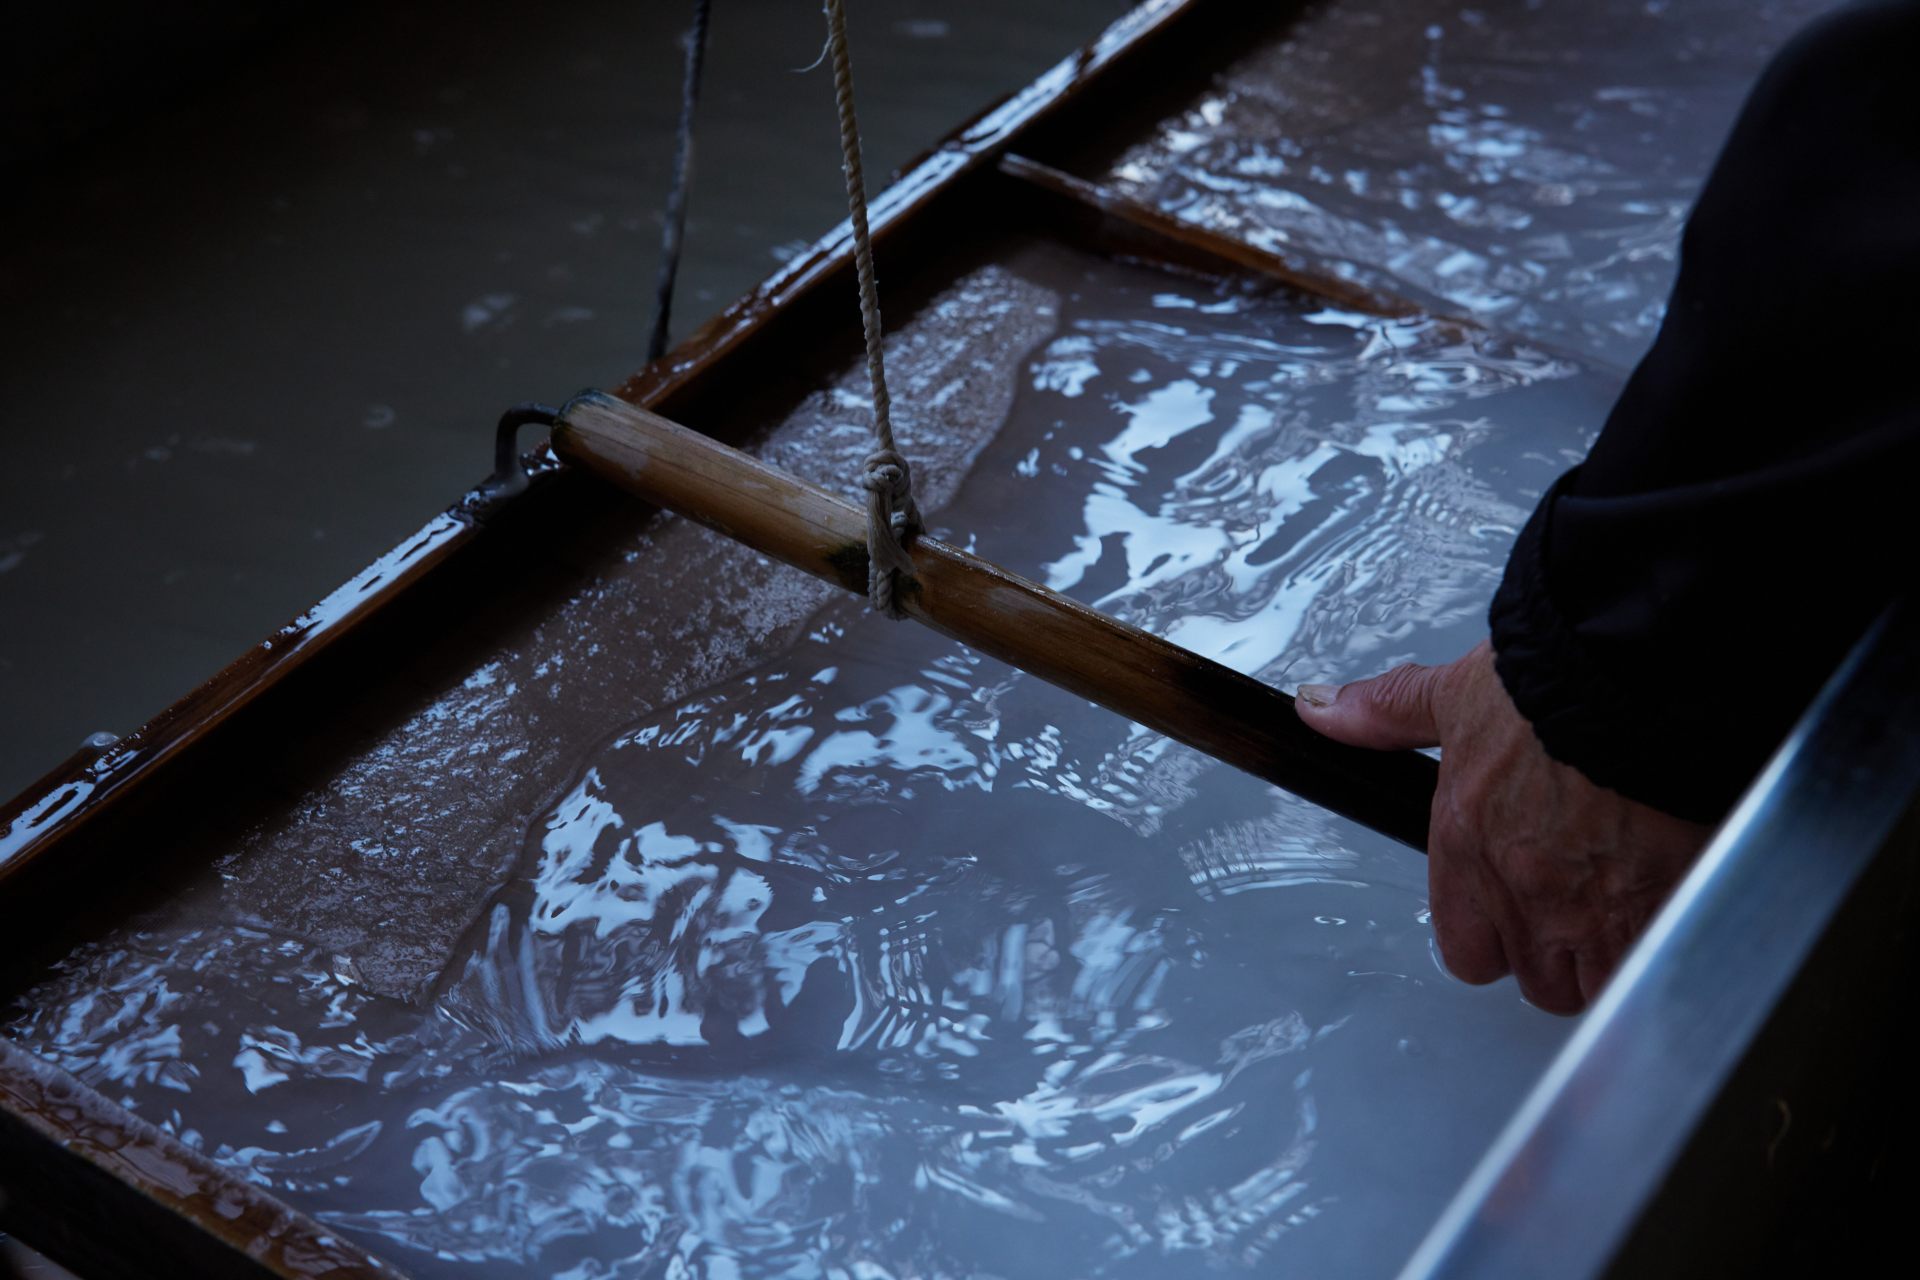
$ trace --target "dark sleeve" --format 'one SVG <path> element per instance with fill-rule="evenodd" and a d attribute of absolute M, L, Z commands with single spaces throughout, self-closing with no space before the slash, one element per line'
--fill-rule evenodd
<path fill-rule="evenodd" d="M 1834 12 L 1798 35 L 1758 82 L 1686 225 L 1676 286 L 1656 342 L 1630 379 L 1589 456 L 1548 491 L 1519 538 L 1489 615 L 1498 670 L 1507 690 L 1551 755 L 1625 795 L 1686 818 L 1721 817 L 1862 632 L 1892 597 L 1920 580 L 1920 46 L 1920 0 L 1881 0 Z"/>

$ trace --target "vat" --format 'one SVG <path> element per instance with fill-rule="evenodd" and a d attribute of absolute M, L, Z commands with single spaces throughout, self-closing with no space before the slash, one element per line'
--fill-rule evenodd
<path fill-rule="evenodd" d="M 846 600 L 536 458 L 537 484 L 509 504 L 471 496 L 143 733 L 62 769 L 11 807 L 0 903 L 18 945 L 9 955 L 7 1147 L 72 1181 L 11 1185 L 10 1229 L 90 1266 L 136 1266 L 95 1223 L 119 1210 L 151 1223 L 153 1245 L 208 1271 L 535 1275 L 1318 1274 L 1587 1274 L 1678 1259 L 1662 1222 L 1748 1150 L 1718 1129 L 1806 1087 L 1842 1036 L 1779 1067 L 1776 1047 L 1819 983 L 1855 980 L 1886 927 L 1847 915 L 1896 903 L 1916 776 L 1910 615 L 1886 618 L 1735 816 L 1598 1011 L 1576 1028 L 1441 975 L 1430 954 L 1417 856 L 928 635 L 870 618 Z M 1518 334 L 1409 271 L 1377 270 L 1195 210 L 1152 158 L 1180 140 L 1128 118 L 1174 92 L 1162 60 L 1240 38 L 1229 6 L 1155 3 L 912 169 L 880 204 L 901 429 L 942 536 L 1267 680 L 1288 683 L 1449 656 L 1472 642 L 1510 537 L 1539 489 L 1582 451 L 1619 382 L 1608 345 L 1648 315 L 1630 307 L 1596 335 L 1555 320 L 1546 290 Z M 865 447 L 839 233 L 622 389 L 826 484 L 843 483 Z M 1249 61 L 1310 51 L 1325 9 Z M 1608 1185 L 1567 1229 L 1596 1168 Z"/>

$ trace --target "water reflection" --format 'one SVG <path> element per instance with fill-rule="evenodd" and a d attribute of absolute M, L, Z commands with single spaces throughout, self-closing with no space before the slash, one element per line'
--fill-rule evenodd
<path fill-rule="evenodd" d="M 1323 2 L 1291 26 L 1285 39 L 1255 49 L 1219 75 L 1190 105 L 1119 156 L 1105 178 L 1169 212 L 1234 234 L 1274 253 L 1307 250 L 1350 278 L 1475 314 L 1511 332 L 1548 339 L 1624 366 L 1636 361 L 1657 328 L 1674 272 L 1681 227 L 1751 81 L 1795 29 L 1836 0 L 1597 0 L 1569 5 L 1527 0 L 1420 0 L 1391 8 Z"/>
<path fill-rule="evenodd" d="M 920 629 L 867 618 L 851 601 L 823 609 L 799 641 L 752 671 L 652 713 L 596 746 L 530 830 L 522 859 L 425 1009 L 374 997 L 322 946 L 225 925 L 132 930 L 80 951 L 21 1005 L 7 1032 L 419 1274 L 527 1276 L 1193 1276 L 1231 1270 L 1380 1275 L 1395 1266 L 1564 1031 L 1503 991 L 1466 990 L 1433 969 L 1419 860 L 1345 823 Z M 1060 332 L 1030 359 L 1011 420 L 936 520 L 1009 565 L 1268 680 L 1312 679 L 1464 647 L 1528 500 L 1582 441 L 1606 387 L 1561 358 L 1431 322 L 1385 322 L 1032 248 L 1010 266 L 1063 299 Z"/>

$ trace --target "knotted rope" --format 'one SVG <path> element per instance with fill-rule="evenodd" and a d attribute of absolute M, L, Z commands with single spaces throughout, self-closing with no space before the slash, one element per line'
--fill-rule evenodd
<path fill-rule="evenodd" d="M 868 377 L 872 395 L 875 448 L 866 459 L 861 484 L 866 493 L 870 604 L 875 610 L 895 619 L 905 616 L 898 599 L 900 583 L 913 581 L 914 569 L 905 545 L 923 528 L 912 494 L 910 466 L 895 445 L 883 359 L 883 332 L 877 292 L 857 118 L 855 113 L 843 0 L 823 0 L 828 30 L 828 55 L 833 71 L 840 137 L 853 236 Z"/>
<path fill-rule="evenodd" d="M 677 129 L 673 178 L 665 212 L 653 321 L 647 360 L 659 359 L 668 348 L 670 313 L 683 246 L 694 142 L 693 121 L 699 95 L 708 30 L 711 0 L 696 0 L 693 21 L 683 37 L 684 54 L 682 96 Z"/>

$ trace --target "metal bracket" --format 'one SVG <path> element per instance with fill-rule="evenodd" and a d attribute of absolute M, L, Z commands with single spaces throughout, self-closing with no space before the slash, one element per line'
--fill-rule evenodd
<path fill-rule="evenodd" d="M 467 513 L 482 522 L 496 512 L 500 506 L 527 490 L 531 479 L 517 443 L 522 428 L 529 426 L 551 427 L 558 420 L 560 409 L 537 403 L 522 403 L 504 413 L 496 426 L 494 449 L 494 470 L 459 504 Z"/>

